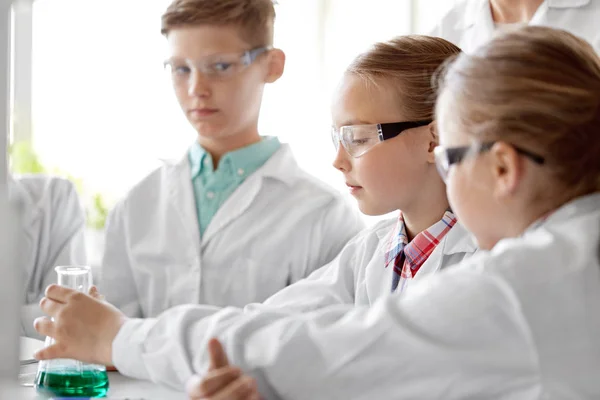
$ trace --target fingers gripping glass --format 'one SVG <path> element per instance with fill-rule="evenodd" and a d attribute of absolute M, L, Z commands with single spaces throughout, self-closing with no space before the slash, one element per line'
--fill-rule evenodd
<path fill-rule="evenodd" d="M 165 61 L 164 65 L 174 82 L 178 84 L 189 83 L 190 76 L 195 72 L 201 72 L 206 78 L 216 80 L 226 79 L 234 75 L 250 65 L 262 54 L 270 50 L 270 47 L 260 47 L 240 53 L 222 53 L 209 56 L 199 60 L 179 59 L 175 58 Z"/>
<path fill-rule="evenodd" d="M 411 121 L 364 125 L 357 125 L 341 126 L 338 131 L 335 127 L 332 127 L 331 134 L 336 151 L 338 151 L 340 142 L 351 157 L 358 158 L 364 154 L 377 144 L 386 140 L 396 137 L 406 130 L 428 125 L 433 121 L 429 120 L 423 121 Z"/>
<path fill-rule="evenodd" d="M 434 150 L 436 165 L 438 171 L 443 180 L 446 181 L 450 167 L 455 164 L 462 162 L 469 154 L 478 154 L 490 150 L 496 142 L 486 142 L 476 147 L 470 146 L 465 146 L 446 148 L 438 145 Z M 545 163 L 545 159 L 539 155 L 522 148 L 515 146 L 512 147 L 520 154 L 528 158 L 537 164 L 542 165 Z"/>

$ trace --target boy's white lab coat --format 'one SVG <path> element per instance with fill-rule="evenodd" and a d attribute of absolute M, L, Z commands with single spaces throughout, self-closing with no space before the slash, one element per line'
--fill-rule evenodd
<path fill-rule="evenodd" d="M 292 314 L 277 310 L 240 315 L 234 309 L 219 312 L 221 324 L 231 320 L 232 329 L 218 336 L 225 342 L 230 361 L 254 376 L 258 381 L 260 391 L 266 399 L 486 399 L 600 399 L 600 219 L 600 193 L 579 198 L 561 207 L 540 224 L 532 227 L 520 237 L 502 240 L 489 252 L 482 251 L 458 265 L 422 279 L 401 295 L 384 296 L 371 307 L 346 305 L 334 306 L 305 314 Z M 172 310 L 155 323 L 135 320 L 126 323 L 113 344 L 113 358 L 121 371 L 181 386 L 180 379 L 193 372 L 206 370 L 208 363 L 204 338 L 193 307 Z M 129 343 L 133 348 L 127 353 L 124 343 Z"/>
<path fill-rule="evenodd" d="M 54 268 L 60 265 L 86 265 L 86 256 L 84 238 L 85 218 L 78 196 L 72 183 L 64 179 L 39 175 L 32 175 L 9 179 L 10 200 L 19 212 L 17 237 L 19 268 L 22 272 L 24 289 L 24 304 L 21 310 L 21 335 L 33 337 L 40 337 L 33 327 L 34 318 L 44 315 L 39 306 L 39 302 L 43 296 L 47 286 L 58 281 Z"/>
<path fill-rule="evenodd" d="M 393 270 L 391 266 L 385 267 L 385 254 L 396 225 L 396 220 L 387 220 L 363 231 L 353 238 L 331 263 L 316 271 L 307 278 L 277 293 L 262 304 L 252 304 L 243 309 L 230 308 L 220 311 L 213 307 L 200 306 L 178 307 L 162 314 L 158 320 L 133 320 L 126 323 L 113 344 L 113 361 L 122 373 L 145 379 L 149 379 L 181 388 L 192 372 L 201 368 L 200 355 L 204 350 L 209 338 L 219 336 L 227 347 L 244 338 L 250 337 L 268 324 L 273 314 L 286 315 L 305 313 L 331 306 L 368 306 L 390 294 Z M 476 252 L 476 244 L 469 233 L 458 222 L 442 240 L 414 277 L 415 282 L 443 268 L 453 265 Z"/>
<path fill-rule="evenodd" d="M 337 192 L 300 169 L 294 159 L 289 146 L 284 144 L 261 168 L 247 178 L 218 210 L 201 239 L 199 231 L 196 208 L 187 155 L 179 163 L 163 165 L 133 188 L 124 200 L 112 212 L 107 227 L 105 252 L 102 264 L 102 291 L 108 301 L 130 316 L 152 317 L 173 306 L 184 304 L 206 304 L 218 306 L 243 306 L 249 303 L 262 301 L 283 288 L 307 276 L 314 270 L 331 261 L 343 247 L 364 225 L 356 209 Z"/>
<path fill-rule="evenodd" d="M 447 14 L 443 18 L 430 35 L 441 37 L 457 45 L 466 53 L 471 53 L 479 47 L 492 39 L 495 33 L 494 23 L 492 17 L 489 0 L 467 0 L 459 3 Z M 566 30 L 588 41 L 600 54 L 600 0 L 546 0 L 539 7 L 529 24 L 544 26 Z"/>

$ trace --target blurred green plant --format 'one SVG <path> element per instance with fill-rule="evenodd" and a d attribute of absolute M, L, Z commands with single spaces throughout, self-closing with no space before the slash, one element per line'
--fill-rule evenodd
<path fill-rule="evenodd" d="M 9 161 L 10 169 L 13 173 L 20 174 L 24 174 L 28 173 L 35 174 L 43 174 L 48 172 L 39 160 L 39 158 L 33 149 L 30 143 L 25 141 L 10 144 L 9 149 Z"/>
<path fill-rule="evenodd" d="M 87 210 L 86 209 L 87 224 L 89 227 L 98 230 L 103 230 L 108 216 L 109 210 L 105 203 L 105 201 L 101 194 L 97 193 L 92 196 L 92 208 Z"/>
<path fill-rule="evenodd" d="M 64 172 L 57 168 L 48 169 L 43 165 L 33 147 L 29 141 L 21 141 L 10 144 L 9 149 L 9 167 L 12 173 L 19 174 L 50 174 L 64 177 L 72 182 L 81 197 L 85 196 L 83 182 L 82 180 Z M 86 223 L 88 227 L 98 230 L 102 230 L 105 225 L 109 210 L 103 197 L 100 193 L 94 193 L 91 198 L 91 205 L 86 207 Z"/>

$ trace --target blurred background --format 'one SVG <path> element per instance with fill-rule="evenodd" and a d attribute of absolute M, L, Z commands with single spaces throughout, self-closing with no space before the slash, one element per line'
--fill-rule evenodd
<path fill-rule="evenodd" d="M 179 159 L 196 137 L 178 107 L 162 65 L 165 55 L 165 39 L 160 33 L 160 17 L 171 0 L 29 0 L 17 0 L 13 10 L 14 38 L 12 48 L 15 64 L 13 70 L 14 88 L 10 98 L 13 123 L 11 128 L 10 167 L 14 173 L 51 173 L 67 177 L 75 182 L 87 212 L 88 248 L 91 264 L 97 264 L 103 247 L 103 230 L 106 216 L 111 207 L 136 182 L 166 159 Z M 261 135 L 278 135 L 282 141 L 290 144 L 300 165 L 313 174 L 343 192 L 348 191 L 338 172 L 330 166 L 335 154 L 329 136 L 330 119 L 329 110 L 330 98 L 345 67 L 356 55 L 373 43 L 407 33 L 428 33 L 447 10 L 455 4 L 453 0 L 278 0 L 274 43 L 287 53 L 286 71 L 282 79 L 267 88 L 260 122 Z"/>

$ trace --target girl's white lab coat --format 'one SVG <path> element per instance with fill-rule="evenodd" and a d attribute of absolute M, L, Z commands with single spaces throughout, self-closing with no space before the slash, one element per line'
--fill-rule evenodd
<path fill-rule="evenodd" d="M 458 265 L 420 279 L 401 295 L 384 296 L 372 306 L 339 305 L 304 314 L 287 313 L 280 308 L 241 315 L 234 309 L 222 310 L 214 320 L 232 327 L 218 336 L 225 342 L 230 361 L 254 376 L 258 381 L 260 391 L 266 399 L 518 399 L 599 399 L 600 393 L 600 193 L 580 198 L 561 207 L 539 225 L 533 226 L 521 237 L 501 240 L 490 253 L 482 251 Z M 126 323 L 113 343 L 113 358 L 118 368 L 125 373 L 178 385 L 189 373 L 206 370 L 208 363 L 202 331 L 211 327 L 199 322 L 194 307 L 183 307 L 164 314 L 158 321 L 133 320 Z"/>
<path fill-rule="evenodd" d="M 441 37 L 457 45 L 466 53 L 470 53 L 491 40 L 496 32 L 490 8 L 489 0 L 467 0 L 459 3 L 443 18 L 430 35 Z M 570 32 L 588 41 L 600 54 L 600 0 L 546 0 L 539 7 L 529 24 L 562 29 Z"/>
<path fill-rule="evenodd" d="M 262 304 L 250 304 L 244 310 L 231 308 L 220 311 L 213 307 L 200 306 L 175 308 L 164 313 L 156 320 L 132 320 L 126 324 L 113 344 L 113 360 L 122 373 L 145 379 L 150 379 L 181 388 L 191 373 L 201 367 L 201 355 L 209 338 L 216 336 L 222 338 L 227 348 L 242 339 L 251 337 L 270 322 L 273 314 L 282 315 L 307 313 L 330 306 L 368 306 L 390 294 L 393 270 L 392 266 L 385 268 L 385 254 L 396 224 L 396 220 L 389 220 L 365 230 L 352 239 L 335 259 L 328 265 L 316 271 L 307 278 L 277 293 Z M 443 268 L 453 265 L 475 253 L 476 245 L 471 236 L 458 222 L 442 240 L 414 277 L 415 282 Z"/>
<path fill-rule="evenodd" d="M 338 193 L 299 168 L 288 145 L 283 146 L 258 170 L 247 178 L 218 210 L 201 238 L 199 232 L 195 202 L 187 156 L 178 163 L 163 165 L 132 189 L 125 199 L 113 210 L 107 226 L 105 255 L 102 264 L 102 291 L 108 301 L 130 316 L 152 317 L 171 307 L 182 304 L 198 304 L 243 306 L 249 303 L 262 301 L 288 285 L 307 276 L 314 270 L 328 263 L 364 225 L 356 209 Z"/>
<path fill-rule="evenodd" d="M 63 179 L 39 175 L 33 175 L 9 179 L 10 201 L 19 212 L 17 238 L 19 267 L 22 272 L 24 288 L 24 305 L 21 311 L 21 335 L 39 337 L 33 326 L 34 318 L 44 315 L 38 306 L 47 286 L 58 281 L 53 267 L 60 265 L 86 265 L 86 257 L 84 238 L 85 218 L 78 196 L 72 183 Z"/>

